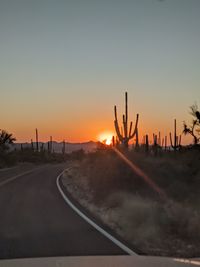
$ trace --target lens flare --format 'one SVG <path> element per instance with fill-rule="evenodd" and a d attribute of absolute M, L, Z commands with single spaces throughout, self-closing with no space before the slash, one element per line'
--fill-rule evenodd
<path fill-rule="evenodd" d="M 105 132 L 101 133 L 98 137 L 98 140 L 106 145 L 111 145 L 112 141 L 112 138 L 114 134 L 111 132 Z"/>
<path fill-rule="evenodd" d="M 135 164 L 131 161 L 121 152 L 116 148 L 114 146 L 113 149 L 116 153 L 131 169 L 147 183 L 152 189 L 160 195 L 163 199 L 167 199 L 167 195 L 166 194 L 151 178 L 141 169 Z"/>

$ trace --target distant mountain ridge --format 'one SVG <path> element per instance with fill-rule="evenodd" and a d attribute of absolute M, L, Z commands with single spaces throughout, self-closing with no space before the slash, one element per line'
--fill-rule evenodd
<path fill-rule="evenodd" d="M 66 142 L 65 145 L 65 152 L 68 153 L 82 149 L 86 152 L 90 152 L 95 150 L 97 147 L 97 142 L 91 141 L 87 141 L 89 142 L 82 142 L 74 143 Z M 56 153 L 62 153 L 63 143 L 64 142 L 59 142 L 53 141 L 52 144 L 52 151 Z M 10 147 L 11 151 L 15 149 L 20 150 L 22 145 L 23 148 L 31 148 L 31 143 L 26 142 L 24 143 L 15 143 Z M 40 149 L 43 143 L 43 145 L 44 149 L 47 150 L 48 148 L 48 142 L 39 142 L 39 147 Z M 36 150 L 36 142 L 33 142 L 33 145 Z"/>

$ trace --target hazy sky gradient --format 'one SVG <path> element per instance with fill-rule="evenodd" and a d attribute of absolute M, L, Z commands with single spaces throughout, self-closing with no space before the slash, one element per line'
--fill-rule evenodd
<path fill-rule="evenodd" d="M 173 119 L 177 118 L 180 129 L 184 120 L 190 120 L 188 113 L 189 106 L 195 102 L 200 103 L 200 0 L 167 0 L 163 1 L 153 0 L 111 0 L 92 1 L 80 0 L 47 0 L 0 0 L 0 99 L 1 111 L 0 116 L 1 128 L 13 132 L 19 141 L 30 141 L 34 136 L 34 130 L 37 126 L 41 137 L 45 142 L 51 134 L 57 140 L 79 141 L 94 140 L 101 131 L 108 130 L 114 131 L 113 122 L 113 106 L 117 103 L 120 112 L 124 103 L 124 91 L 127 90 L 129 94 L 130 117 L 135 119 L 135 112 L 140 113 L 140 135 L 161 130 L 162 134 L 167 134 L 173 125 Z"/>

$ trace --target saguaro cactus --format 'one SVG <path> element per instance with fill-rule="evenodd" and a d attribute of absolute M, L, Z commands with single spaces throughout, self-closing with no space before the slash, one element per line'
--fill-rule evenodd
<path fill-rule="evenodd" d="M 43 152 L 44 150 L 44 143 L 41 143 L 40 148 L 40 152 Z"/>
<path fill-rule="evenodd" d="M 65 146 L 66 148 L 65 144 L 66 144 L 64 139 L 63 141 L 62 153 L 64 156 L 65 152 Z"/>
<path fill-rule="evenodd" d="M 31 148 L 34 152 L 34 149 L 33 140 L 31 138 Z"/>
<path fill-rule="evenodd" d="M 115 140 L 115 137 L 113 135 L 112 138 L 112 145 L 114 148 L 116 144 Z"/>
<path fill-rule="evenodd" d="M 48 141 L 47 144 L 47 148 L 49 154 L 50 152 L 50 142 Z"/>
<path fill-rule="evenodd" d="M 145 137 L 145 152 L 148 153 L 149 151 L 149 139 L 147 134 Z"/>
<path fill-rule="evenodd" d="M 167 151 L 167 136 L 165 136 L 165 142 L 164 140 L 165 144 L 164 147 L 165 145 L 165 151 Z"/>
<path fill-rule="evenodd" d="M 171 146 L 174 150 L 175 151 L 180 148 L 181 144 L 181 134 L 178 138 L 177 133 L 176 122 L 176 118 L 174 121 L 174 142 L 172 142 L 172 135 L 170 131 L 170 140 Z"/>
<path fill-rule="evenodd" d="M 114 106 L 114 114 L 115 118 L 114 122 L 115 128 L 119 141 L 127 148 L 128 148 L 128 144 L 129 142 L 136 134 L 138 127 L 139 114 L 136 115 L 136 119 L 134 131 L 132 131 L 133 122 L 131 120 L 129 130 L 128 127 L 128 95 L 126 91 L 125 93 L 125 114 L 123 114 L 123 127 L 121 127 L 121 131 L 120 133 L 120 129 L 117 116 L 117 108 L 118 107 Z"/>
<path fill-rule="evenodd" d="M 139 151 L 139 137 L 138 128 L 136 129 L 135 140 L 135 150 L 138 151 Z"/>
<path fill-rule="evenodd" d="M 50 153 L 54 152 L 53 151 L 53 143 L 52 136 L 50 136 Z"/>
<path fill-rule="evenodd" d="M 156 134 L 153 133 L 153 142 L 152 149 L 155 156 L 157 156 L 158 152 L 158 147 L 159 147 L 158 143 L 158 139 Z"/>
<path fill-rule="evenodd" d="M 39 147 L 38 138 L 38 129 L 36 127 L 36 151 L 39 151 Z"/>

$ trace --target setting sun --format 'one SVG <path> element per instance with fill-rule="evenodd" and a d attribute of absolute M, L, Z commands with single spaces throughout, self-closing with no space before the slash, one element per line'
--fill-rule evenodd
<path fill-rule="evenodd" d="M 101 133 L 98 137 L 98 140 L 103 143 L 107 145 L 111 145 L 112 141 L 112 138 L 114 134 L 110 132 L 103 132 L 105 133 Z"/>

